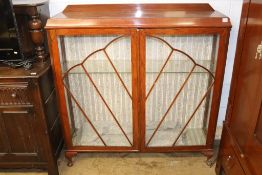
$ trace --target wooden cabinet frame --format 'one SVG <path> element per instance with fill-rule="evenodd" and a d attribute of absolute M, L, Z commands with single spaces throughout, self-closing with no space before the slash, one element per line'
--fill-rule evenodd
<path fill-rule="evenodd" d="M 68 150 L 75 151 L 83 151 L 87 150 L 94 151 L 114 151 L 118 152 L 122 150 L 123 151 L 128 151 L 139 150 L 139 145 L 138 141 L 140 136 L 139 134 L 138 109 L 138 85 L 137 87 L 138 79 L 138 67 L 139 69 L 138 62 L 139 64 L 138 57 L 138 34 L 135 29 L 77 29 L 73 30 L 55 30 L 49 31 L 50 44 L 52 52 L 51 53 L 53 58 L 53 68 L 56 73 L 55 76 L 55 82 L 57 89 L 59 89 L 58 93 L 59 95 L 59 102 L 60 100 L 59 106 L 61 114 L 64 131 L 65 139 L 67 146 Z M 57 37 L 59 36 L 80 35 L 84 35 L 96 35 L 111 34 L 126 35 L 131 37 L 131 49 L 132 55 L 131 53 L 132 65 L 132 88 L 133 90 L 132 95 L 133 117 L 133 134 L 134 132 L 133 141 L 133 145 L 130 147 L 109 147 L 101 146 L 103 147 L 97 146 L 73 146 L 72 142 L 72 138 L 70 132 L 70 127 L 67 109 L 65 108 L 66 104 L 66 99 L 65 95 L 64 90 L 59 90 L 64 88 L 62 77 L 61 66 L 58 50 L 58 44 Z"/>
<path fill-rule="evenodd" d="M 201 151 L 205 152 L 208 150 L 212 150 L 215 134 L 217 119 L 219 110 L 220 98 L 222 90 L 224 70 L 226 61 L 226 55 L 227 51 L 224 46 L 228 44 L 229 31 L 227 29 L 219 28 L 209 29 L 211 28 L 195 28 L 191 29 L 185 28 L 177 28 L 173 29 L 146 29 L 140 31 L 140 73 L 140 95 L 139 95 L 141 103 L 140 111 L 141 125 L 142 130 L 141 135 L 141 150 L 148 152 L 161 152 L 184 151 Z M 191 34 L 195 35 L 204 34 L 217 34 L 219 37 L 219 45 L 217 59 L 218 60 L 215 74 L 214 79 L 213 91 L 210 115 L 210 120 L 207 133 L 207 138 L 206 145 L 200 146 L 185 146 L 161 147 L 157 147 L 153 148 L 145 147 L 145 95 L 145 62 L 146 58 L 145 53 L 145 45 L 146 47 L 145 38 L 148 35 L 157 35 L 155 34 L 168 35 L 176 35 Z"/>
<path fill-rule="evenodd" d="M 196 5 L 175 4 L 159 5 L 151 4 L 147 5 L 143 4 L 139 5 L 119 5 L 98 5 L 70 6 L 65 9 L 62 15 L 58 16 L 53 19 L 50 19 L 46 26 L 48 35 L 51 59 L 55 76 L 55 83 L 58 94 L 59 108 L 67 150 L 65 154 L 69 161 L 69 165 L 72 165 L 72 157 L 79 152 L 152 152 L 195 151 L 201 152 L 209 157 L 213 155 L 213 145 L 219 108 L 224 73 L 226 61 L 227 49 L 231 24 L 228 18 L 218 13 L 210 16 L 201 12 L 215 12 L 208 4 Z M 131 39 L 132 89 L 133 130 L 133 143 L 132 147 L 120 146 L 73 146 L 70 127 L 69 115 L 66 108 L 66 97 L 62 78 L 63 78 L 60 60 L 59 45 L 58 37 L 62 36 L 111 35 L 129 35 Z M 213 88 L 212 92 L 210 114 L 210 118 L 206 133 L 206 142 L 204 145 L 182 146 L 160 147 L 146 147 L 145 134 L 146 126 L 145 115 L 146 81 L 146 35 L 216 35 L 219 39 L 217 43 L 216 68 L 213 76 L 214 80 L 211 88 Z M 200 18 L 193 18 L 190 16 L 170 13 L 170 18 L 164 19 L 163 12 L 176 9 L 179 11 L 192 12 Z M 144 11 L 146 18 L 136 17 L 137 9 L 141 9 L 142 15 Z M 125 13 L 125 9 L 129 9 L 133 16 Z M 106 16 L 105 18 L 99 18 L 100 13 Z M 187 55 L 195 65 L 194 59 Z M 110 13 L 103 11 L 108 8 Z M 109 25 L 110 19 L 114 25 Z M 121 9 L 122 14 L 117 10 Z M 188 23 L 183 23 L 186 19 Z M 87 15 L 91 16 L 90 20 Z M 186 54 L 182 50 L 181 53 Z M 151 13 L 156 15 L 151 16 Z"/>
<path fill-rule="evenodd" d="M 224 70 L 226 59 L 226 48 L 224 47 L 228 42 L 229 30 L 224 28 L 216 28 L 212 29 L 208 28 L 194 28 L 189 30 L 188 28 L 175 28 L 173 29 L 96 29 L 79 29 L 69 30 L 65 29 L 49 30 L 49 39 L 51 48 L 51 52 L 53 64 L 53 68 L 55 73 L 55 82 L 59 93 L 60 109 L 64 129 L 64 133 L 68 150 L 75 151 L 86 151 L 87 149 L 91 151 L 136 151 L 141 150 L 147 152 L 155 151 L 158 152 L 166 152 L 182 150 L 188 151 L 201 150 L 205 151 L 206 150 L 212 149 L 218 112 L 222 86 Z M 215 34 L 219 35 L 218 61 L 215 76 L 214 90 L 211 111 L 211 118 L 208 129 L 207 144 L 202 146 L 197 146 L 165 148 L 145 148 L 145 120 L 144 116 L 145 108 L 145 49 L 145 35 L 153 35 L 155 34 L 173 35 L 190 34 L 196 35 L 203 34 Z M 72 143 L 68 118 L 67 109 L 63 106 L 66 106 L 65 101 L 65 95 L 63 90 L 63 86 L 61 69 L 61 65 L 59 57 L 58 44 L 57 38 L 60 36 L 83 35 L 99 35 L 101 34 L 110 34 L 129 35 L 131 36 L 132 54 L 132 68 L 133 106 L 134 134 L 134 146 L 129 148 L 125 147 L 84 147 L 73 146 Z"/>

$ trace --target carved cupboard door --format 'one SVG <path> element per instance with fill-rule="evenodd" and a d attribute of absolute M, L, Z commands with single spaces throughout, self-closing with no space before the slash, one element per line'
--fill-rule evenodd
<path fill-rule="evenodd" d="M 40 156 L 38 148 L 37 138 L 34 136 L 37 131 L 35 127 L 35 118 L 32 113 L 32 108 L 1 108 L 0 111 L 0 152 L 1 156 L 0 157 L 0 161 L 8 162 L 9 160 L 14 161 L 14 156 L 16 161 L 31 161 L 35 158 L 35 161 L 40 161 Z"/>
<path fill-rule="evenodd" d="M 56 74 L 56 85 L 59 89 L 60 103 L 60 112 L 62 115 L 65 139 L 69 146 L 68 150 L 72 149 L 109 150 L 138 150 L 138 121 L 137 116 L 138 112 L 137 103 L 137 90 L 138 68 L 137 53 L 138 47 L 136 30 L 130 29 L 100 29 L 79 29 L 77 30 L 58 30 L 54 35 L 51 34 L 53 51 L 59 50 L 59 53 L 52 53 L 59 59 L 55 59 L 54 66 Z"/>

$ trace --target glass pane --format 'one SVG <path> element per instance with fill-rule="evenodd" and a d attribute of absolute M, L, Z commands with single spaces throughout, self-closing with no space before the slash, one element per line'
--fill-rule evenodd
<path fill-rule="evenodd" d="M 60 57 L 62 65 L 62 69 L 67 100 L 67 108 L 70 115 L 70 123 L 73 141 L 73 145 L 78 146 L 131 146 L 133 142 L 132 100 L 132 86 L 131 63 L 131 37 L 110 35 L 110 36 L 102 35 L 104 36 L 67 36 L 59 37 L 59 43 Z"/>
<path fill-rule="evenodd" d="M 205 131 L 208 124 L 210 110 L 210 106 L 212 90 L 212 85 L 214 81 L 213 76 L 215 73 L 218 37 L 213 35 L 180 35 L 178 36 L 154 36 L 146 37 L 146 121 L 146 146 L 157 146 L 196 145 L 205 145 L 206 141 L 206 136 Z"/>

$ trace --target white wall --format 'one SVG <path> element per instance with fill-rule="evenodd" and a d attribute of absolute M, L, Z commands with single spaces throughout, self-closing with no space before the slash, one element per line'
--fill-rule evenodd
<path fill-rule="evenodd" d="M 218 125 L 222 125 L 222 121 L 224 120 L 225 116 L 229 92 L 232 73 L 235 52 L 240 18 L 242 7 L 242 0 L 131 0 L 127 1 L 123 0 L 95 0 L 97 1 L 89 0 L 50 0 L 50 12 L 52 16 L 60 12 L 69 4 L 89 4 L 120 3 L 208 3 L 216 10 L 230 17 L 233 27 L 231 33 L 228 51 L 227 60 L 226 70 L 224 80 L 223 92 L 222 95 L 219 116 Z"/>

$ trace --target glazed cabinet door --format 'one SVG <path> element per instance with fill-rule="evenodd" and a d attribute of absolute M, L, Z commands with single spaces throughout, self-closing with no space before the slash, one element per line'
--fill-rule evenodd
<path fill-rule="evenodd" d="M 35 122 L 35 118 L 32 112 L 32 108 L 1 108 L 0 111 L 0 162 L 8 162 L 9 160 L 13 161 L 15 160 L 19 162 L 30 161 L 35 160 L 35 161 L 39 160 L 38 148 L 37 139 L 35 136 L 36 131 Z"/>
<path fill-rule="evenodd" d="M 138 144 L 137 97 L 137 72 L 138 68 L 137 53 L 137 34 L 135 30 L 86 29 L 80 30 L 59 30 L 49 33 L 52 41 L 52 50 L 58 50 L 58 53 L 53 52 L 54 60 L 53 64 L 60 103 L 60 112 L 62 115 L 62 119 L 67 146 L 69 150 L 77 149 L 104 150 L 117 150 L 122 149 L 131 150 L 138 149 Z"/>
<path fill-rule="evenodd" d="M 140 77 L 142 77 L 141 86 L 142 93 L 141 98 L 143 106 L 141 112 L 143 123 L 143 144 L 145 150 L 161 149 L 161 147 L 165 147 L 164 151 L 172 151 L 178 149 L 190 150 L 192 147 L 202 149 L 208 147 L 205 145 L 212 145 L 214 135 L 222 82 L 223 76 L 220 74 L 224 72 L 225 58 L 221 44 L 226 42 L 225 38 L 226 34 L 222 30 L 192 29 L 189 30 L 185 29 L 149 29 L 141 31 L 140 42 L 141 50 L 140 61 L 141 69 Z"/>

